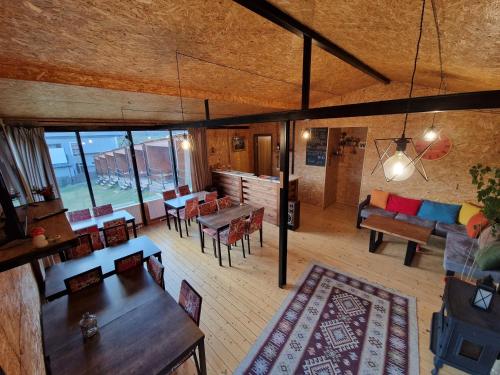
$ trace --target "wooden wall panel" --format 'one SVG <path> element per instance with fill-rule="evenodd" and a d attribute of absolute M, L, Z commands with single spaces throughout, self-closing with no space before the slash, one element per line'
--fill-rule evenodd
<path fill-rule="evenodd" d="M 25 265 L 0 273 L 0 313 L 2 317 L 0 321 L 0 365 L 6 374 L 10 375 L 27 374 L 45 374 L 45 369 L 43 359 L 40 320 L 40 309 L 38 289 L 29 265 Z"/>

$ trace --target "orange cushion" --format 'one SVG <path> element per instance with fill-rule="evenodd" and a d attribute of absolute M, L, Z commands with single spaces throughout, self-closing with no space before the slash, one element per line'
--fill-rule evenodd
<path fill-rule="evenodd" d="M 372 190 L 371 194 L 370 203 L 371 206 L 378 207 L 384 209 L 386 209 L 388 197 L 389 197 L 389 192 L 385 192 L 381 190 Z"/>
<path fill-rule="evenodd" d="M 468 236 L 472 238 L 476 238 L 480 235 L 481 231 L 487 227 L 489 223 L 488 220 L 482 212 L 479 212 L 471 217 L 467 223 L 466 227 Z"/>

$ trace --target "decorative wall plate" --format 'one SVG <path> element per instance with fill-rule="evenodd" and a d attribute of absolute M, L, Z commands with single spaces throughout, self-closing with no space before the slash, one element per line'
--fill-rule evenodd
<path fill-rule="evenodd" d="M 452 147 L 452 142 L 447 136 L 440 132 L 439 138 L 426 152 L 422 157 L 422 159 L 427 160 L 438 160 L 446 156 L 450 151 Z M 422 152 L 429 144 L 429 142 L 424 140 L 419 139 L 415 143 L 415 148 L 418 153 Z"/>

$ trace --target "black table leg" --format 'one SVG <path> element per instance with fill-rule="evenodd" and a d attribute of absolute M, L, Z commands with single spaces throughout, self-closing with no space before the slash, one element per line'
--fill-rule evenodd
<path fill-rule="evenodd" d="M 166 218 L 168 229 L 171 230 L 170 220 L 170 216 L 168 212 L 168 207 L 165 205 L 164 204 L 166 214 Z"/>
<path fill-rule="evenodd" d="M 177 218 L 178 225 L 180 237 L 182 238 L 183 237 L 182 234 L 182 230 L 181 221 L 179 213 L 179 208 L 176 208 Z"/>
<path fill-rule="evenodd" d="M 217 232 L 217 245 L 218 251 L 219 265 L 222 266 L 221 251 L 220 237 L 220 233 L 218 229 Z"/>
<path fill-rule="evenodd" d="M 132 221 L 133 230 L 134 238 L 137 238 L 137 232 L 135 219 L 133 220 Z"/>
<path fill-rule="evenodd" d="M 415 254 L 416 253 L 417 243 L 412 241 L 408 241 L 407 249 L 404 262 L 404 265 L 409 266 L 411 266 L 412 261 Z"/>
<path fill-rule="evenodd" d="M 202 225 L 198 222 L 199 230 L 200 240 L 201 250 L 203 254 L 204 252 L 204 239 L 203 232 L 201 226 Z"/>
<path fill-rule="evenodd" d="M 377 235 L 377 231 L 371 229 L 370 234 L 369 251 L 372 252 L 372 253 L 376 251 L 382 242 L 383 240 L 383 233 L 381 232 L 378 233 L 378 237 L 376 240 Z"/>
<path fill-rule="evenodd" d="M 199 358 L 200 371 L 202 375 L 206 375 L 207 373 L 206 363 L 205 348 L 204 343 L 204 339 L 202 339 L 199 344 L 198 346 Z"/>
<path fill-rule="evenodd" d="M 157 254 L 157 258 L 160 263 L 162 263 L 162 261 L 161 252 Z"/>

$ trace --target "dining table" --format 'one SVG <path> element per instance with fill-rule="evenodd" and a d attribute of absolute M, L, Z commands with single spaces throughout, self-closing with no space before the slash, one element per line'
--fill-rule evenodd
<path fill-rule="evenodd" d="M 75 231 L 95 225 L 97 225 L 98 229 L 102 231 L 104 227 L 104 223 L 108 221 L 124 218 L 127 224 L 131 224 L 134 236 L 137 237 L 137 230 L 136 226 L 135 217 L 126 210 L 117 210 L 110 214 L 102 215 L 103 216 L 92 217 L 89 219 L 79 221 L 70 223 L 73 231 Z"/>
<path fill-rule="evenodd" d="M 52 375 L 67 374 L 77 375 L 92 374 L 166 374 L 183 362 L 188 355 L 197 349 L 201 373 L 206 375 L 206 364 L 204 340 L 204 334 L 200 329 L 169 293 L 159 286 L 142 266 L 107 278 L 100 283 L 42 305 L 42 329 L 46 366 Z M 97 320 L 98 333 L 93 337 L 84 339 L 79 324 L 83 314 L 88 312 L 95 315 Z"/>
<path fill-rule="evenodd" d="M 157 257 L 161 263 L 161 250 L 148 236 L 141 236 L 117 245 L 94 251 L 88 255 L 78 258 L 55 264 L 46 269 L 44 286 L 45 298 L 48 300 L 52 300 L 61 296 L 67 293 L 66 287 L 64 281 L 66 279 L 99 266 L 102 268 L 103 277 L 107 277 L 112 275 L 116 272 L 114 262 L 115 260 L 142 250 L 144 262 L 151 256 Z"/>
<path fill-rule="evenodd" d="M 241 204 L 239 205 L 230 207 L 209 215 L 197 217 L 197 220 L 200 231 L 200 238 L 202 250 L 204 246 L 204 237 L 201 233 L 202 227 L 210 228 L 216 230 L 218 260 L 219 258 L 219 265 L 222 266 L 220 237 L 220 232 L 229 226 L 232 220 L 242 217 L 248 217 L 255 208 L 253 206 L 246 204 Z"/>
<path fill-rule="evenodd" d="M 169 209 L 176 209 L 176 217 L 174 217 L 181 238 L 183 237 L 181 223 L 179 215 L 180 210 L 184 208 L 187 200 L 194 198 L 198 198 L 200 203 L 204 202 L 207 191 L 199 191 L 201 192 L 196 192 L 174 198 L 169 200 L 165 200 L 164 203 L 167 220 L 167 224 L 170 231 L 171 228 L 170 223 L 170 218 Z"/>

